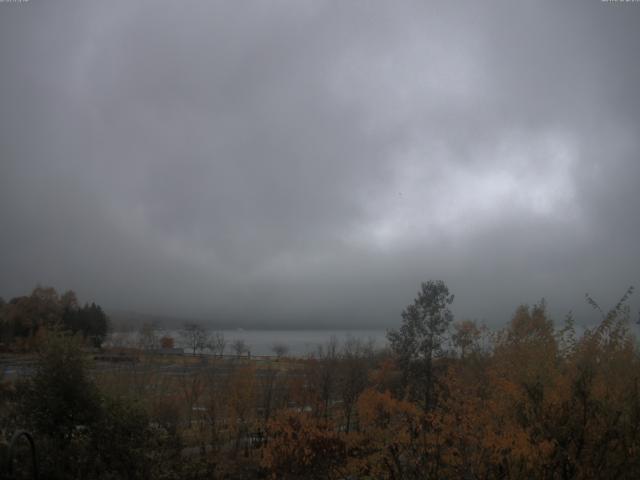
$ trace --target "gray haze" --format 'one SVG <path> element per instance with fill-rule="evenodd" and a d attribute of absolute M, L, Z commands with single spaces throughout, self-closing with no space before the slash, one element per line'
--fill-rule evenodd
<path fill-rule="evenodd" d="M 503 324 L 517 305 L 546 298 L 557 320 L 570 309 L 586 316 L 585 291 L 608 307 L 632 284 L 640 287 L 640 59 L 640 3 L 605 3 L 598 0 L 505 2 L 237 1 L 31 0 L 25 3 L 0 3 L 0 295 L 6 298 L 27 292 L 38 283 L 76 291 L 82 300 L 94 300 L 108 308 L 256 325 L 394 326 L 424 279 L 444 279 L 456 295 L 455 315 Z"/>

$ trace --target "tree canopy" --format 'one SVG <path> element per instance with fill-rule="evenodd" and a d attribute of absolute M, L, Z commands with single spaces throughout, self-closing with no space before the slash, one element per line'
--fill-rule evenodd
<path fill-rule="evenodd" d="M 404 376 L 405 385 L 411 390 L 412 397 L 421 399 L 421 403 L 425 409 L 429 408 L 433 399 L 433 359 L 442 353 L 444 337 L 453 319 L 453 315 L 449 308 L 454 298 L 443 281 L 433 281 L 423 282 L 417 296 L 412 304 L 408 305 L 402 313 L 402 324 L 399 330 L 390 330 L 387 335 L 392 350 L 396 355 Z"/>
<path fill-rule="evenodd" d="M 34 347 L 34 340 L 41 329 L 57 328 L 69 331 L 73 334 L 79 333 L 93 345 L 99 347 L 104 340 L 109 329 L 109 319 L 101 307 L 93 302 L 81 306 L 74 291 L 70 290 L 61 295 L 52 287 L 37 286 L 29 295 L 14 297 L 6 303 L 0 303 L 0 342 L 8 344 L 15 343 L 26 349 Z"/>

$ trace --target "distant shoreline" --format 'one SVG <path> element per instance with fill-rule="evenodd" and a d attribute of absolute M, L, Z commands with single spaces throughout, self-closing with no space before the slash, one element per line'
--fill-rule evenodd
<path fill-rule="evenodd" d="M 221 333 L 227 342 L 227 353 L 232 351 L 231 343 L 239 339 L 243 340 L 252 355 L 266 356 L 273 354 L 273 347 L 278 344 L 286 346 L 290 355 L 299 356 L 305 356 L 315 352 L 335 337 L 339 349 L 348 339 L 356 339 L 365 342 L 372 342 L 375 348 L 384 348 L 386 344 L 386 329 L 243 329 L 213 329 L 207 329 L 207 333 Z M 133 331 L 112 332 L 108 337 L 105 343 L 110 345 L 133 346 L 138 343 L 138 331 Z M 173 338 L 176 347 L 184 348 L 188 353 L 188 349 L 181 338 L 180 329 L 169 329 L 157 328 L 156 336 L 168 336 Z"/>

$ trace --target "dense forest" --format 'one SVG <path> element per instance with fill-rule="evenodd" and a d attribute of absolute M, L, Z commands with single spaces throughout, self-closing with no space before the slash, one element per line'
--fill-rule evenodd
<path fill-rule="evenodd" d="M 29 295 L 15 297 L 6 302 L 0 297 L 0 344 L 11 345 L 19 350 L 26 350 L 33 349 L 38 339 L 38 334 L 52 329 L 60 329 L 72 334 L 79 334 L 95 347 L 99 347 L 105 339 L 109 328 L 107 316 L 99 305 L 92 303 L 81 306 L 74 291 L 69 290 L 61 295 L 52 287 L 37 286 Z"/>
<path fill-rule="evenodd" d="M 308 358 L 287 358 L 284 354 L 270 359 L 187 354 L 169 357 L 143 350 L 112 352 L 111 362 L 97 355 L 109 322 L 101 308 L 93 304 L 81 307 L 72 291 L 59 296 L 53 289 L 37 287 L 31 295 L 0 304 L 0 328 L 8 359 L 32 359 L 30 371 L 16 379 L 0 379 L 0 451 L 8 463 L 10 437 L 21 428 L 33 434 L 41 479 L 201 479 L 230 478 L 335 479 L 503 479 L 640 478 L 640 363 L 627 302 L 631 288 L 611 310 L 604 310 L 589 296 L 586 300 L 600 313 L 600 323 L 578 333 L 570 315 L 557 327 L 549 317 L 544 301 L 532 306 L 518 306 L 507 326 L 494 332 L 472 321 L 455 321 L 450 308 L 454 299 L 443 281 L 423 282 L 414 302 L 405 308 L 397 328 L 388 332 L 389 347 L 378 351 L 365 341 L 329 342 Z M 29 456 L 23 441 L 11 459 L 14 473 L 29 478 Z"/>

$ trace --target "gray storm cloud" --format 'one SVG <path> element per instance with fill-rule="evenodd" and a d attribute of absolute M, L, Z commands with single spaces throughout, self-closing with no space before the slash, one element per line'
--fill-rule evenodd
<path fill-rule="evenodd" d="M 455 314 L 501 324 L 518 304 L 547 298 L 557 319 L 571 309 L 585 313 L 583 297 L 587 291 L 608 306 L 631 284 L 639 286 L 639 242 L 640 118 L 639 5 L 597 2 L 361 2 L 35 1 L 0 4 L 0 293 L 4 298 L 26 292 L 38 282 L 67 289 L 112 308 L 257 325 L 314 325 L 393 326 L 423 280 L 443 278 L 456 295 Z"/>

